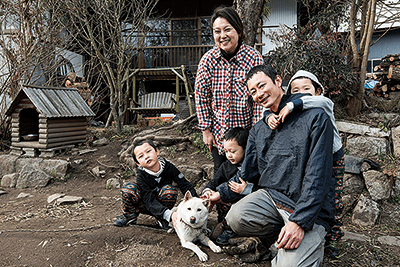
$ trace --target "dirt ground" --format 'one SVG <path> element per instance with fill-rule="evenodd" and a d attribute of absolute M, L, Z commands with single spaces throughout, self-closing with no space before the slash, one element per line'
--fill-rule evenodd
<path fill-rule="evenodd" d="M 181 247 L 178 237 L 161 230 L 157 227 L 154 219 L 145 215 L 139 215 L 138 225 L 120 228 L 112 225 L 116 216 L 121 214 L 121 201 L 119 189 L 106 189 L 106 180 L 118 174 L 126 181 L 133 180 L 128 169 L 121 164 L 117 155 L 126 141 L 125 137 L 113 136 L 109 145 L 96 147 L 97 151 L 83 155 L 78 155 L 68 152 L 56 156 L 56 158 L 69 160 L 72 166 L 70 174 L 66 179 L 54 179 L 47 187 L 22 189 L 10 188 L 2 188 L 8 193 L 0 196 L 0 266 L 27 266 L 31 267 L 38 266 L 178 266 L 271 266 L 267 261 L 253 264 L 244 264 L 234 257 L 224 254 L 215 254 L 209 248 L 201 247 L 209 256 L 209 260 L 203 263 L 190 251 Z M 331 260 L 325 257 L 323 266 L 397 266 L 400 261 L 400 248 L 383 246 L 375 242 L 365 242 L 345 241 L 340 243 L 343 253 L 339 259 Z M 161 154 L 176 165 L 187 164 L 200 166 L 213 163 L 199 152 L 195 145 L 190 144 L 185 151 L 179 153 L 165 147 L 161 147 Z M 360 233 L 372 237 L 383 235 L 400 235 L 400 226 L 381 223 L 375 227 L 368 229 L 362 229 L 349 224 L 350 218 L 346 216 L 344 230 Z M 56 193 L 62 193 L 67 195 L 83 197 L 83 202 L 76 204 L 55 205 L 47 203 L 47 197 Z M 107 171 L 105 177 L 99 179 L 88 171 L 97 166 Z M 210 227 L 216 224 L 216 215 L 214 210 L 210 215 L 209 222 Z M 29 197 L 17 198 L 20 193 L 27 193 Z M 73 162 L 82 158 L 84 163 L 78 164 Z M 186 163 L 178 162 L 186 157 Z"/>

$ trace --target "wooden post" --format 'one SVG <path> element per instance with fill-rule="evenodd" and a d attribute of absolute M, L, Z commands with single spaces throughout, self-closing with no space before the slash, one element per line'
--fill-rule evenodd
<path fill-rule="evenodd" d="M 128 110 L 130 106 L 129 95 L 130 90 L 129 81 L 129 68 L 127 68 L 125 73 L 124 80 L 126 79 L 126 94 L 124 102 L 125 102 L 124 111 L 125 116 L 124 121 L 125 119 L 124 123 L 125 125 L 125 122 L 129 122 L 129 118 L 130 112 L 129 114 Z"/>
<path fill-rule="evenodd" d="M 136 92 L 136 72 L 132 77 L 132 95 L 133 103 L 137 103 Z"/>
<path fill-rule="evenodd" d="M 176 74 L 176 103 L 177 101 L 176 106 L 176 112 L 179 113 L 179 102 L 180 100 L 179 97 L 180 99 L 179 94 L 179 86 L 180 80 L 179 82 L 179 78 Z"/>
<path fill-rule="evenodd" d="M 193 114 L 191 102 L 190 96 L 189 89 L 190 82 L 187 75 L 186 76 L 185 67 L 184 65 L 181 65 L 182 77 L 183 75 L 184 80 L 183 80 L 184 82 L 186 94 L 187 101 L 188 103 L 190 116 L 191 115 Z M 189 82 L 189 86 L 188 84 Z M 190 87 L 191 89 L 191 86 Z"/>

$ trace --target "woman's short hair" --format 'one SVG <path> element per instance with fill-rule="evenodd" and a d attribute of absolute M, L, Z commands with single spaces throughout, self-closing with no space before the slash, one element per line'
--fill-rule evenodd
<path fill-rule="evenodd" d="M 211 28 L 213 28 L 213 24 L 217 18 L 222 17 L 220 18 L 225 18 L 232 26 L 237 32 L 239 35 L 239 41 L 243 41 L 245 39 L 244 28 L 242 21 L 239 15 L 233 7 L 230 7 L 221 5 L 216 8 L 213 13 L 211 17 Z"/>

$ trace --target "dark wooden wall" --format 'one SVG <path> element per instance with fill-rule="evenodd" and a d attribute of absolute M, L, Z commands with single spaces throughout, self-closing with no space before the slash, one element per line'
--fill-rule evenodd
<path fill-rule="evenodd" d="M 164 15 L 175 18 L 182 17 L 208 16 L 211 16 L 214 8 L 222 4 L 229 6 L 233 5 L 233 0 L 218 0 L 220 1 L 207 0 L 160 0 L 157 5 L 157 15 Z"/>
<path fill-rule="evenodd" d="M 70 144 L 81 143 L 86 142 L 86 131 L 87 123 L 85 117 L 81 117 L 77 118 L 76 117 L 72 118 L 39 118 L 39 144 L 46 145 L 46 148 L 50 148 L 62 146 Z"/>

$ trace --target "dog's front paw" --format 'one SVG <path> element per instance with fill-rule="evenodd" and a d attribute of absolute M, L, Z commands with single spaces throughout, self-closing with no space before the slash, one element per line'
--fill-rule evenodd
<path fill-rule="evenodd" d="M 222 248 L 218 246 L 213 243 L 210 243 L 210 248 L 214 253 L 218 253 L 222 252 Z"/>
<path fill-rule="evenodd" d="M 208 255 L 205 253 L 201 251 L 197 253 L 196 253 L 200 261 L 204 261 L 203 262 L 208 260 Z"/>

